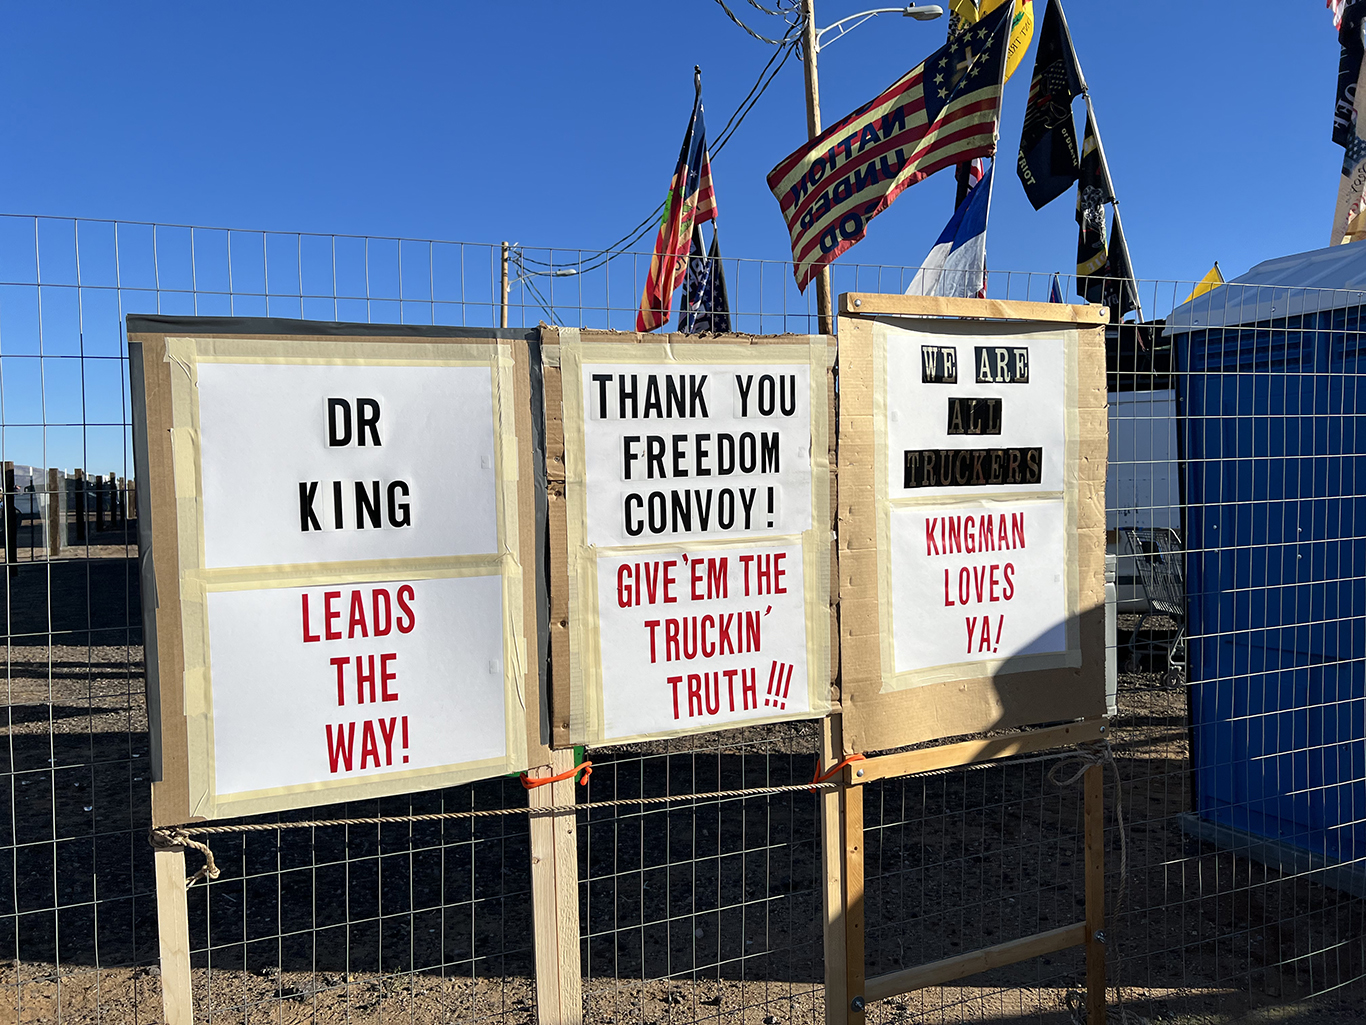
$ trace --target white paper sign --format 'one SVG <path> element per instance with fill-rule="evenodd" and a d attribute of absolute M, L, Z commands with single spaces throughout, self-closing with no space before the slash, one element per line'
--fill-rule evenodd
<path fill-rule="evenodd" d="M 893 498 L 953 493 L 1033 493 L 1062 491 L 1064 478 L 1065 400 L 1064 344 L 1062 339 L 1035 335 L 998 342 L 990 336 L 916 334 L 898 336 L 888 347 L 887 363 L 889 491 Z"/>
<path fill-rule="evenodd" d="M 694 554 L 647 555 L 601 558 L 597 561 L 603 677 L 605 734 L 609 737 L 625 737 L 718 725 L 803 712 L 809 709 L 802 555 L 801 545 L 731 549 Z"/>
<path fill-rule="evenodd" d="M 585 416 L 588 544 L 600 546 L 622 546 L 692 539 L 710 540 L 799 534 L 811 526 L 811 441 L 810 368 L 806 365 L 584 364 L 582 380 Z"/>
<path fill-rule="evenodd" d="M 1066 651 L 1065 508 L 1061 499 L 1014 502 L 1005 501 L 894 508 L 891 515 L 893 628 L 896 672 L 960 663 L 1004 660 L 1021 655 Z"/>
<path fill-rule="evenodd" d="M 205 566 L 211 568 L 474 554 L 496 552 L 496 502 L 491 371 L 486 367 L 330 366 L 204 362 L 198 365 Z"/>
<path fill-rule="evenodd" d="M 809 364 L 584 364 L 583 369 L 587 543 L 614 550 L 598 556 L 598 618 L 605 738 L 622 738 L 800 715 L 810 709 L 803 554 L 798 536 L 812 527 L 811 409 Z M 747 540 L 757 543 L 699 550 L 688 543 Z"/>
<path fill-rule="evenodd" d="M 223 795 L 445 766 L 452 763 L 504 757 L 506 747 L 501 578 L 497 576 L 468 577 L 209 593 L 207 606 L 212 657 L 215 792 Z"/>
<path fill-rule="evenodd" d="M 904 332 L 888 327 L 887 366 L 888 484 L 893 502 L 890 519 L 893 645 L 896 673 L 967 663 L 992 662 L 1008 673 L 1012 657 L 1067 651 L 1066 459 L 1066 346 L 1064 337 L 1044 332 L 1010 335 Z"/>

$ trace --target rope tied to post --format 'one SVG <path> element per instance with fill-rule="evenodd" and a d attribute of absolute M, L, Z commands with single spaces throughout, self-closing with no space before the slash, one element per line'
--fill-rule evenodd
<path fill-rule="evenodd" d="M 521 772 L 520 777 L 522 786 L 528 790 L 574 777 L 581 769 L 584 775 L 578 781 L 579 785 L 587 785 L 588 780 L 592 773 L 592 761 L 585 758 L 583 762 L 570 769 L 555 775 L 543 778 L 530 778 L 527 772 Z"/>
<path fill-rule="evenodd" d="M 149 845 L 156 851 L 170 851 L 191 848 L 200 852 L 204 856 L 205 862 L 196 873 L 186 879 L 185 886 L 187 890 L 201 879 L 210 881 L 218 878 L 221 872 L 208 845 L 194 839 L 181 827 L 150 827 L 148 839 Z"/>
<path fill-rule="evenodd" d="M 1127 832 L 1124 821 L 1122 783 L 1117 763 L 1108 739 L 1078 744 L 1076 750 L 1057 761 L 1047 774 L 1048 780 L 1061 789 L 1078 782 L 1091 767 L 1108 765 L 1114 778 L 1115 792 L 1115 811 L 1120 843 L 1120 877 L 1116 898 L 1112 921 L 1117 921 L 1121 913 L 1126 893 L 1128 868 Z M 1111 938 L 1106 944 L 1107 952 L 1113 955 L 1115 965 L 1114 982 L 1119 1014 L 1118 1019 L 1119 1025 L 1147 1025 L 1147 1020 L 1125 1008 L 1120 979 L 1120 955 L 1117 944 L 1112 940 L 1117 931 L 1112 925 L 1108 930 Z M 1067 1003 L 1073 1021 L 1084 1025 L 1084 1004 L 1079 1000 L 1075 1009 L 1069 996 Z M 1066 779 L 1061 778 L 1066 766 L 1079 766 Z"/>
<path fill-rule="evenodd" d="M 820 757 L 818 756 L 812 782 L 812 792 L 820 785 L 827 782 L 837 773 L 852 762 L 867 760 L 863 754 L 855 753 L 842 759 L 826 772 L 822 774 L 822 765 Z"/>

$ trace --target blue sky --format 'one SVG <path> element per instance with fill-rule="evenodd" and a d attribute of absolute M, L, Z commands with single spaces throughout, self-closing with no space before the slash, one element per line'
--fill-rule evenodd
<path fill-rule="evenodd" d="M 773 51 L 732 24 L 714 0 L 484 3 L 75 3 L 5 4 L 0 46 L 0 212 L 295 231 L 596 249 L 619 239 L 662 201 L 690 110 L 693 64 L 702 65 L 709 127 L 715 137 Z M 1323 4 L 1071 1 L 1066 8 L 1122 204 L 1138 277 L 1197 280 L 1217 258 L 1230 277 L 1264 259 L 1325 245 L 1343 152 L 1330 139 L 1338 44 Z M 111 296 L 86 293 L 84 350 L 114 357 L 112 367 L 85 360 L 85 398 L 77 400 L 72 367 L 16 358 L 4 367 L 5 458 L 125 470 L 127 402 L 112 390 L 119 349 L 114 308 L 94 331 L 93 305 Z M 714 165 L 724 256 L 783 261 L 789 257 L 784 224 L 764 179 L 769 169 L 806 138 L 801 64 L 790 59 Z M 1072 271 L 1076 236 L 1071 193 L 1036 214 L 1028 205 L 1013 169 L 1033 50 L 1007 87 L 988 248 L 993 270 Z M 943 43 L 946 23 L 884 16 L 829 44 L 820 56 L 822 106 L 827 125 L 869 98 Z M 840 263 L 918 265 L 951 214 L 953 180 L 947 172 L 909 189 Z M 0 297 L 0 353 L 34 353 L 32 296 L 12 289 Z M 15 254 L 32 247 L 29 222 L 0 220 L 0 280 L 15 281 Z M 868 0 L 815 0 L 819 26 L 863 9 Z M 82 241 L 84 279 L 90 281 L 102 245 L 95 233 Z M 74 304 L 59 296 L 48 299 L 41 316 L 74 319 Z M 337 309 L 340 319 L 400 319 L 394 311 Z M 777 23 L 740 1 L 735 7 L 770 35 Z M 78 351 L 49 326 L 43 352 Z M 612 303 L 630 306 L 630 280 L 614 280 Z M 82 423 L 110 428 L 18 428 L 15 423 Z M 175 238 L 159 238 L 163 261 Z M 124 281 L 137 270 L 125 257 Z"/>
<path fill-rule="evenodd" d="M 526 3 L 6 4 L 0 75 L 8 101 L 0 106 L 0 187 L 5 211 L 277 229 L 595 248 L 619 237 L 662 199 L 687 115 L 693 63 L 703 65 L 707 113 L 716 131 L 749 87 L 771 50 L 734 27 L 713 1 Z M 1139 277 L 1198 278 L 1215 258 L 1236 274 L 1262 258 L 1324 245 L 1342 152 L 1329 141 L 1337 47 L 1323 4 L 1151 2 L 1140 4 L 1071 0 L 1068 16 L 1092 91 Z M 805 137 L 800 65 L 794 58 L 783 70 L 715 166 L 726 255 L 783 259 L 784 226 L 763 176 Z M 883 16 L 821 52 L 821 93 L 827 123 L 869 97 L 942 42 L 945 23 Z M 994 199 L 989 252 L 995 268 L 1068 271 L 1076 240 L 1069 197 L 1034 214 L 1013 174 L 1000 174 Z M 908 190 L 848 258 L 864 262 L 917 264 L 950 215 L 952 181 L 944 174 Z M 1007 88 L 1001 150 L 1013 165 L 1033 53 Z M 869 1 L 817 0 L 817 23 L 826 25 Z M 774 23 L 741 3 L 755 24 Z"/>

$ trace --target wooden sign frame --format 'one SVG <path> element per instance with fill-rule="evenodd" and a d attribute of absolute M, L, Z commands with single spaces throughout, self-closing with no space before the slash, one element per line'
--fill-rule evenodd
<path fill-rule="evenodd" d="M 834 606 L 834 547 L 830 540 L 833 525 L 835 420 L 835 340 L 824 336 L 790 335 L 786 336 L 645 334 L 542 327 L 550 545 L 551 729 L 555 748 L 603 742 L 601 714 L 589 705 L 592 698 L 583 681 L 597 659 L 583 657 L 597 643 L 595 589 L 584 589 L 584 559 L 596 559 L 596 551 L 583 543 L 581 524 L 571 530 L 571 506 L 582 500 L 582 455 L 566 454 L 566 434 L 582 433 L 582 427 L 566 421 L 567 402 L 562 370 L 568 362 L 610 355 L 615 362 L 742 362 L 746 347 L 783 347 L 789 361 L 812 367 L 812 393 L 824 395 L 824 403 L 812 400 L 813 446 L 820 454 L 813 461 L 813 526 L 802 535 L 807 584 L 808 665 L 828 667 L 820 672 L 827 684 L 810 686 L 810 711 L 801 716 L 779 715 L 730 724 L 678 729 L 678 735 L 828 714 L 831 706 L 829 682 L 833 682 L 838 655 L 838 629 Z M 611 738 L 614 743 L 633 738 Z"/>
<path fill-rule="evenodd" d="M 153 766 L 152 815 L 157 826 L 439 788 L 550 763 L 543 712 L 538 596 L 544 605 L 543 574 L 536 571 L 539 546 L 533 407 L 540 403 L 531 379 L 537 333 L 426 326 L 344 324 L 261 318 L 128 317 L 139 516 L 139 540 Z M 197 423 L 196 365 L 200 361 L 422 366 L 487 366 L 492 377 L 499 551 L 488 555 L 228 569 L 202 569 L 203 540 Z M 215 794 L 211 769 L 212 709 L 204 607 L 211 590 L 392 579 L 398 574 L 433 579 L 473 574 L 503 577 L 505 710 L 508 735 L 506 758 L 474 763 L 461 756 L 459 737 L 450 737 L 451 761 L 441 767 L 286 787 L 240 795 Z"/>
<path fill-rule="evenodd" d="M 1108 439 L 1105 374 L 1104 307 L 1045 303 L 850 293 L 840 299 L 839 587 L 841 611 L 841 706 L 844 752 L 868 752 L 1025 725 L 1104 716 L 1104 489 Z M 1010 332 L 1062 335 L 1075 350 L 1075 376 L 1067 380 L 1067 463 L 1063 477 L 1074 482 L 1066 492 L 1071 582 L 1067 657 L 1015 659 L 1010 666 L 970 662 L 908 680 L 893 665 L 889 526 L 891 503 L 886 476 L 886 340 L 880 339 L 879 322 L 930 334 L 950 328 L 970 336 L 975 323 L 996 342 Z"/>

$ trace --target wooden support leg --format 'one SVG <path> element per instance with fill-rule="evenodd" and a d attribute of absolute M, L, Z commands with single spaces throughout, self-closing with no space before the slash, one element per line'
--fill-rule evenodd
<path fill-rule="evenodd" d="M 573 811 L 551 815 L 531 815 L 530 828 L 536 991 L 538 1025 L 582 1025 L 582 1008 L 578 900 L 576 815 Z M 530 790 L 528 803 L 532 808 L 573 805 L 576 783 L 571 779 Z M 553 775 L 574 767 L 573 748 L 550 752 Z"/>
<path fill-rule="evenodd" d="M 821 860 L 823 880 L 825 975 L 825 1025 L 846 1025 L 848 1018 L 848 997 L 846 993 L 846 928 L 843 885 L 844 839 L 843 811 L 844 795 L 840 790 L 820 791 L 821 823 Z M 830 715 L 823 720 L 821 761 L 823 766 L 834 765 L 842 756 L 842 729 L 839 715 Z"/>
<path fill-rule="evenodd" d="M 844 879 L 846 930 L 846 991 L 849 1025 L 865 1025 L 865 1010 L 864 878 L 863 786 L 854 786 L 844 790 Z"/>
<path fill-rule="evenodd" d="M 1087 769 L 1084 776 L 1084 816 L 1087 989 L 1088 1025 L 1106 1025 L 1106 948 L 1104 940 L 1105 915 L 1104 858 L 1104 764 L 1094 764 Z"/>
<path fill-rule="evenodd" d="M 185 860 L 183 848 L 159 850 L 154 853 L 160 952 L 160 964 L 164 1014 L 166 1025 L 193 1025 L 192 987 L 190 969 Z"/>

